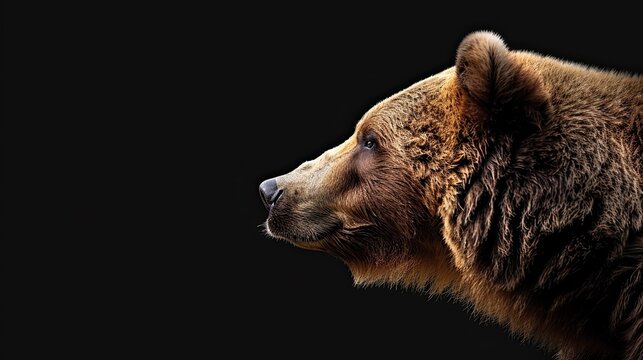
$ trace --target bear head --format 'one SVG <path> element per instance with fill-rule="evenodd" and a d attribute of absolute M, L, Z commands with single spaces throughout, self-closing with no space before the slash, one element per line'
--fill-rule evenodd
<path fill-rule="evenodd" d="M 317 158 L 302 164 L 290 173 L 264 181 L 260 186 L 260 194 L 269 214 L 265 224 L 265 232 L 272 237 L 288 241 L 299 247 L 327 252 L 342 259 L 350 268 L 357 282 L 391 282 L 422 286 L 442 281 L 436 278 L 441 272 L 436 267 L 460 263 L 457 245 L 445 240 L 444 216 L 457 205 L 456 196 L 463 188 L 476 165 L 482 162 L 486 147 L 504 134 L 523 136 L 538 127 L 547 109 L 547 98 L 540 79 L 519 61 L 498 36 L 489 32 L 476 32 L 466 37 L 457 50 L 455 66 L 418 83 L 380 102 L 367 112 L 357 124 L 354 134 L 342 144 L 325 152 Z"/>

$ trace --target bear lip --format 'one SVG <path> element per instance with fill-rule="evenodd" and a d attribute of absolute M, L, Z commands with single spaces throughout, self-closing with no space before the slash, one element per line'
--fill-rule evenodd
<path fill-rule="evenodd" d="M 317 233 L 312 236 L 299 236 L 291 232 L 285 233 L 277 233 L 270 229 L 269 223 L 270 217 L 273 215 L 270 213 L 267 220 L 263 224 L 264 230 L 266 234 L 273 238 L 283 240 L 298 246 L 302 244 L 308 244 L 319 243 L 342 230 L 343 224 L 339 221 L 336 222 L 331 226 Z"/>

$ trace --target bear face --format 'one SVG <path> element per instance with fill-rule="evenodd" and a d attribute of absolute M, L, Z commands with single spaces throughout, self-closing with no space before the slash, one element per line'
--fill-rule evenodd
<path fill-rule="evenodd" d="M 301 247 L 329 252 L 349 262 L 362 261 L 379 263 L 385 260 L 402 256 L 417 236 L 417 230 L 423 228 L 428 220 L 421 186 L 414 178 L 411 169 L 412 161 L 399 142 L 399 135 L 405 124 L 395 115 L 379 110 L 373 110 L 358 123 L 355 134 L 342 144 L 325 152 L 315 160 L 305 162 L 290 173 L 262 183 L 262 194 L 270 215 L 266 222 L 266 232 L 273 237 L 287 240 Z"/>
<path fill-rule="evenodd" d="M 342 259 L 350 268 L 356 283 L 394 283 L 437 292 L 445 290 L 472 303 L 475 309 L 507 325 L 512 330 L 560 350 L 559 358 L 580 358 L 589 354 L 610 358 L 640 358 L 643 354 L 642 300 L 643 242 L 643 141 L 642 137 L 643 81 L 641 77 L 603 72 L 526 52 L 509 51 L 501 39 L 491 32 L 476 32 L 464 38 L 457 51 L 455 66 L 416 84 L 375 105 L 359 120 L 354 134 L 342 144 L 287 174 L 262 182 L 260 192 L 269 214 L 265 227 L 267 235 L 290 242 L 299 247 L 327 252 Z"/>
<path fill-rule="evenodd" d="M 260 187 L 262 197 L 269 213 L 264 229 L 271 236 L 289 241 L 300 247 L 328 252 L 340 258 L 350 266 L 359 282 L 361 270 L 397 266 L 408 261 L 440 238 L 439 230 L 435 225 L 438 203 L 445 179 L 438 177 L 448 175 L 448 169 L 455 156 L 445 144 L 453 139 L 453 130 L 444 121 L 444 106 L 437 97 L 440 87 L 446 86 L 452 72 L 448 70 L 423 83 L 412 92 L 403 92 L 375 106 L 359 121 L 354 134 L 342 144 L 325 152 L 316 159 L 304 163 L 290 173 L 263 182 Z M 434 103 L 425 101 L 427 96 L 435 97 Z M 432 166 L 435 172 L 424 172 Z"/>

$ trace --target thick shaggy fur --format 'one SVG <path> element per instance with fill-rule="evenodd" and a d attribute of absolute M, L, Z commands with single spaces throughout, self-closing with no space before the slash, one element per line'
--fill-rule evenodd
<path fill-rule="evenodd" d="M 268 234 L 294 242 L 297 246 L 329 252 L 345 260 L 359 284 L 395 283 L 436 292 L 448 291 L 470 302 L 475 310 L 509 326 L 511 330 L 558 350 L 558 359 L 643 359 L 643 77 L 593 69 L 526 52 L 509 51 L 497 34 L 479 31 L 466 37 L 458 48 L 455 67 L 418 83 L 373 107 L 358 124 L 355 135 L 343 144 L 277 180 L 285 195 L 275 204 L 267 223 Z"/>

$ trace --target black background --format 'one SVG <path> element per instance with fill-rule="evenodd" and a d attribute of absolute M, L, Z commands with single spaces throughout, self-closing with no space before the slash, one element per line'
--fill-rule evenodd
<path fill-rule="evenodd" d="M 305 251 L 264 237 L 258 226 L 267 217 L 256 188 L 262 180 L 287 172 L 347 138 L 362 114 L 380 100 L 452 65 L 459 41 L 472 30 L 487 29 L 499 33 L 511 49 L 524 49 L 603 68 L 642 73 L 638 12 L 628 8 L 598 9 L 593 13 L 576 9 L 573 13 L 533 9 L 508 13 L 490 7 L 474 8 L 460 3 L 449 9 L 422 8 L 311 9 L 247 5 L 239 7 L 153 5 L 63 6 L 57 4 L 28 10 L 19 19 L 13 9 L 3 10 L 3 73 L 13 81 L 3 83 L 3 177 L 7 182 L 2 220 L 16 231 L 8 243 L 22 251 L 5 252 L 4 275 L 15 288 L 3 312 L 20 316 L 14 326 L 3 323 L 6 338 L 35 335 L 51 340 L 44 347 L 52 353 L 85 356 L 96 354 L 139 355 L 216 356 L 231 350 L 236 358 L 252 354 L 298 358 L 321 356 L 454 358 L 543 359 L 551 355 L 510 335 L 502 327 L 475 319 L 466 306 L 447 296 L 435 298 L 402 289 L 354 287 L 348 269 L 338 260 L 324 254 Z M 18 352 L 25 357 L 37 348 L 28 345 Z"/>

